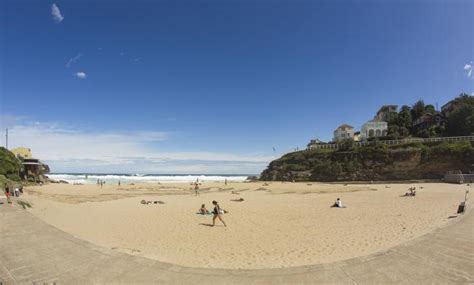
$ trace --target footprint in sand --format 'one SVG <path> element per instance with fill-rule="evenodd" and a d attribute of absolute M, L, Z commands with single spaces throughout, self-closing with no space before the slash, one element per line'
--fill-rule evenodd
<path fill-rule="evenodd" d="M 112 246 L 112 250 L 118 250 L 122 252 L 125 252 L 126 253 L 135 255 L 140 253 L 142 251 L 135 249 L 129 248 L 113 247 Z"/>

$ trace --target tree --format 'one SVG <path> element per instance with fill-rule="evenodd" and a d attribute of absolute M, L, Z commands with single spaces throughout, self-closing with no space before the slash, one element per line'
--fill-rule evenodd
<path fill-rule="evenodd" d="M 387 114 L 387 122 L 389 126 L 392 125 L 398 125 L 398 113 L 394 112 L 391 112 Z"/>
<path fill-rule="evenodd" d="M 447 118 L 446 129 L 446 134 L 453 136 L 459 136 L 474 135 L 474 105 L 465 105 L 453 113 Z"/>
<path fill-rule="evenodd" d="M 412 120 L 414 121 L 421 117 L 425 112 L 425 105 L 423 100 L 418 100 L 412 107 L 411 112 L 412 116 Z"/>
<path fill-rule="evenodd" d="M 432 126 L 432 127 L 420 130 L 416 133 L 417 138 L 418 137 L 425 138 L 433 137 L 437 136 L 436 131 L 436 127 Z"/>
<path fill-rule="evenodd" d="M 353 149 L 354 144 L 354 140 L 352 139 L 344 139 L 339 145 L 339 150 L 344 151 L 348 151 Z"/>
<path fill-rule="evenodd" d="M 399 130 L 400 129 L 398 125 L 389 125 L 387 135 L 393 138 L 394 139 L 398 139 L 400 137 Z"/>
<path fill-rule="evenodd" d="M 474 96 L 470 95 L 466 93 L 461 93 L 454 101 L 457 103 L 461 104 L 466 105 L 474 106 Z"/>
<path fill-rule="evenodd" d="M 435 114 L 436 112 L 435 107 L 433 105 L 429 104 L 430 105 L 426 105 L 424 111 L 427 114 Z"/>
<path fill-rule="evenodd" d="M 409 106 L 405 105 L 403 106 L 402 106 L 398 115 L 398 124 L 396 124 L 400 127 L 403 127 L 407 129 L 411 128 L 412 124 L 412 119 L 411 110 Z"/>
<path fill-rule="evenodd" d="M 402 127 L 399 129 L 399 133 L 400 137 L 405 138 L 409 136 L 410 136 L 410 132 L 408 128 L 404 127 Z"/>

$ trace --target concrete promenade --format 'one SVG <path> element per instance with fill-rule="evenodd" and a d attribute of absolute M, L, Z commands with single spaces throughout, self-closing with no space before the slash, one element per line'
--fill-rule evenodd
<path fill-rule="evenodd" d="M 95 284 L 110 283 L 135 284 L 140 283 L 169 284 L 339 284 L 474 284 L 474 214 L 471 212 L 456 218 L 447 226 L 409 242 L 392 248 L 386 251 L 366 256 L 333 263 L 281 269 L 255 270 L 237 270 L 189 268 L 116 252 L 76 238 L 45 223 L 17 205 L 12 206 L 3 203 L 0 207 L 0 280 L 2 284 Z"/>

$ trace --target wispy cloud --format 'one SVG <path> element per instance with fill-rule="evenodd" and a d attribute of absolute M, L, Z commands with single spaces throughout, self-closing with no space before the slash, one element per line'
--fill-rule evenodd
<path fill-rule="evenodd" d="M 73 74 L 74 76 L 82 80 L 86 78 L 86 73 L 81 71 L 82 72 L 77 72 Z"/>
<path fill-rule="evenodd" d="M 68 68 L 70 68 L 72 64 L 76 63 L 82 56 L 82 54 L 80 53 L 75 56 L 69 59 L 65 66 Z"/>
<path fill-rule="evenodd" d="M 465 64 L 464 68 L 464 72 L 465 71 L 468 78 L 472 79 L 474 78 L 473 69 L 473 61 L 469 62 L 471 63 Z"/>
<path fill-rule="evenodd" d="M 20 117 L 11 117 L 4 119 L 0 118 L 0 130 L 9 127 L 10 131 L 10 140 L 9 145 L 13 147 L 24 146 L 32 149 L 33 155 L 47 162 L 55 172 L 118 172 L 141 173 L 259 173 L 272 158 L 261 154 L 247 154 L 212 152 L 205 152 L 188 150 L 170 152 L 161 150 L 162 143 L 170 139 L 167 133 L 154 130 L 124 131 L 108 131 L 100 132 L 83 130 L 55 123 L 33 122 Z"/>
<path fill-rule="evenodd" d="M 53 3 L 51 7 L 51 13 L 53 17 L 54 20 L 59 23 L 63 21 L 64 19 L 63 15 L 62 15 L 60 10 L 58 6 L 54 3 Z"/>

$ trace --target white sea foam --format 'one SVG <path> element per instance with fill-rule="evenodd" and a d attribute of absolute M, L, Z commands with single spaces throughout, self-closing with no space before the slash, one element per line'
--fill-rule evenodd
<path fill-rule="evenodd" d="M 122 183 L 155 183 L 159 182 L 162 183 L 185 182 L 193 182 L 198 179 L 203 182 L 216 181 L 223 181 L 226 179 L 230 182 L 241 182 L 246 180 L 248 176 L 220 175 L 144 175 L 140 174 L 130 175 L 104 174 L 49 174 L 48 177 L 53 180 L 57 181 L 62 180 L 72 184 L 76 183 L 85 184 L 92 184 L 97 183 L 97 180 L 101 180 L 111 184 L 119 181 Z"/>

